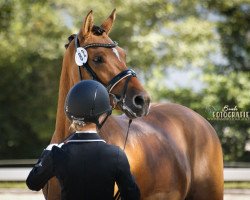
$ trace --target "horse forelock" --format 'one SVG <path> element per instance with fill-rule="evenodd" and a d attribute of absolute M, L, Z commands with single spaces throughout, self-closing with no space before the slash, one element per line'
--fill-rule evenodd
<path fill-rule="evenodd" d="M 93 34 L 98 36 L 102 35 L 105 31 L 104 29 L 98 26 L 94 25 L 93 24 L 92 30 L 91 30 Z"/>

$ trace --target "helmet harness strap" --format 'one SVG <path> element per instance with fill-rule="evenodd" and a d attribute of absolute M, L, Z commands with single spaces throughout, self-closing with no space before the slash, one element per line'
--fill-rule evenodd
<path fill-rule="evenodd" d="M 96 121 L 96 122 L 98 129 L 101 129 L 103 125 L 111 114 L 111 112 L 110 110 L 107 114 L 107 115 L 101 123 L 100 124 L 97 118 Z"/>

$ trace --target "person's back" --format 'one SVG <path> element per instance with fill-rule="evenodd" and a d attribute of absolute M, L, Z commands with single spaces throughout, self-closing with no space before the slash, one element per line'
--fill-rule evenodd
<path fill-rule="evenodd" d="M 61 200 L 113 200 L 115 182 L 117 184 L 120 191 L 122 200 L 140 200 L 140 192 L 130 171 L 130 167 L 126 155 L 119 147 L 108 144 L 97 134 L 96 124 L 99 128 L 104 123 L 110 113 L 106 115 L 104 114 L 110 110 L 106 110 L 105 112 L 101 112 L 97 117 L 98 121 L 92 120 L 96 123 L 86 123 L 81 121 L 86 116 L 73 120 L 73 124 L 76 129 L 79 129 L 74 134 L 59 145 L 49 145 L 43 153 L 35 166 L 30 173 L 26 181 L 28 187 L 33 190 L 40 190 L 52 176 L 56 176 L 60 183 L 61 187 Z M 72 110 L 70 106 L 65 108 L 69 111 Z M 75 111 L 68 116 L 73 116 Z M 66 106 L 71 105 L 69 102 Z M 74 110 L 82 110 L 78 108 Z M 87 109 L 93 110 L 91 107 Z M 106 90 L 102 92 L 105 94 Z M 74 98 L 79 98 L 78 96 Z"/>
<path fill-rule="evenodd" d="M 54 162 L 57 176 L 62 186 L 62 199 L 84 199 L 93 200 L 97 199 L 112 200 L 113 198 L 115 180 L 119 185 L 119 187 L 126 191 L 120 191 L 128 199 L 135 199 L 136 194 L 133 193 L 134 190 L 138 192 L 138 188 L 134 183 L 133 179 L 129 172 L 129 167 L 127 159 L 123 151 L 118 147 L 106 144 L 105 142 L 100 141 L 88 142 L 88 140 L 96 140 L 99 136 L 94 133 L 76 133 L 73 138 L 60 148 L 53 148 L 53 155 L 58 158 Z"/>
<path fill-rule="evenodd" d="M 83 144 L 79 143 L 71 143 L 66 145 L 62 147 L 63 153 L 70 154 L 65 161 L 59 161 L 55 164 L 62 166 L 56 168 L 61 168 L 62 171 L 68 170 L 67 179 L 64 184 L 64 187 L 71 191 L 69 197 L 66 193 L 61 195 L 67 195 L 66 199 L 104 199 L 111 200 L 113 199 L 115 179 L 109 177 L 115 177 L 117 169 L 116 168 L 118 157 L 119 148 L 112 147 L 102 142 L 94 142 L 90 143 Z M 62 174 L 62 179 L 64 179 L 64 174 Z M 67 163 L 66 166 L 62 164 Z"/>

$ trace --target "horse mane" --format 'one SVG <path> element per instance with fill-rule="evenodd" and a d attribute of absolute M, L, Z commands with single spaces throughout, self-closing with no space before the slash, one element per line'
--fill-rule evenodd
<path fill-rule="evenodd" d="M 69 45 L 74 38 L 76 34 L 73 34 L 69 36 L 68 39 L 68 43 L 65 44 L 65 48 L 67 49 Z"/>
<path fill-rule="evenodd" d="M 92 30 L 91 30 L 93 34 L 98 36 L 102 35 L 105 31 L 103 28 L 95 25 L 93 25 Z M 75 35 L 76 34 L 73 34 L 69 36 L 68 39 L 68 43 L 65 44 L 65 45 L 66 50 L 73 39 L 74 39 Z"/>

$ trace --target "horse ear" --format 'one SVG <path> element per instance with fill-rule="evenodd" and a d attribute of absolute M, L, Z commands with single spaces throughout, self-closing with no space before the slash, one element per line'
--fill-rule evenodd
<path fill-rule="evenodd" d="M 93 11 L 91 10 L 87 15 L 82 25 L 81 29 L 80 34 L 82 34 L 83 37 L 89 34 L 89 32 L 90 34 L 93 26 Z"/>
<path fill-rule="evenodd" d="M 112 27 L 112 25 L 116 17 L 116 9 L 114 9 L 109 17 L 102 23 L 101 28 L 103 28 L 105 30 L 106 34 L 110 34 L 109 33 Z"/>

